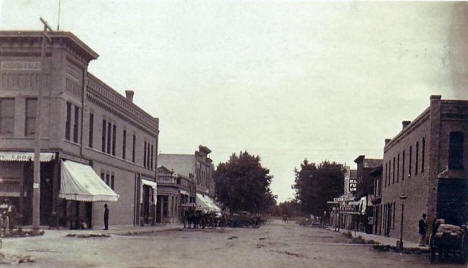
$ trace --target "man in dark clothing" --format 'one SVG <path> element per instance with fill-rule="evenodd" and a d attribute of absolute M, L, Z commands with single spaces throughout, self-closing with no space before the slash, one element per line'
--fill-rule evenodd
<path fill-rule="evenodd" d="M 190 223 L 188 222 L 189 220 L 189 214 L 188 210 L 185 210 L 183 216 L 183 218 L 184 230 L 187 226 L 188 223 L 189 226 L 188 227 L 190 227 Z"/>
<path fill-rule="evenodd" d="M 426 235 L 427 225 L 426 218 L 426 214 L 422 214 L 422 217 L 419 222 L 419 230 L 420 238 L 419 245 L 424 246 L 426 243 Z"/>
<path fill-rule="evenodd" d="M 108 230 L 108 226 L 109 214 L 109 210 L 107 206 L 107 204 L 105 204 L 104 207 L 105 208 L 104 213 L 104 224 L 105 228 L 103 229 Z"/>

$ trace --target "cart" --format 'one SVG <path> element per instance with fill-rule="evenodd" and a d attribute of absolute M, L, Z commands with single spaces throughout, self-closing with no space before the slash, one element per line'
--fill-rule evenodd
<path fill-rule="evenodd" d="M 458 260 L 459 262 L 464 264 L 467 263 L 468 257 L 468 245 L 467 228 L 464 226 L 458 226 L 446 224 L 441 224 L 437 229 L 437 231 L 430 236 L 429 247 L 430 245 L 430 261 L 432 265 L 436 260 L 445 259 Z"/>

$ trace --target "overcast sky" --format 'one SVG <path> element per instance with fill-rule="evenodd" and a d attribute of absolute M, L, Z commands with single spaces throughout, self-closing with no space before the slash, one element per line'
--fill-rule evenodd
<path fill-rule="evenodd" d="M 395 136 L 401 128 L 401 120 L 412 120 L 428 106 L 430 94 L 441 94 L 444 99 L 468 98 L 465 86 L 468 75 L 465 70 L 467 24 L 464 17 L 466 4 L 439 3 L 363 2 L 319 2 L 274 0 L 218 1 L 207 0 L 83 1 L 62 0 L 60 29 L 72 32 L 101 55 L 98 59 L 90 63 L 89 70 L 122 94 L 129 88 L 135 91 L 135 103 L 160 120 L 159 152 L 168 153 L 193 153 L 201 143 L 213 150 L 211 156 L 215 163 L 227 161 L 230 154 L 244 150 L 261 156 L 263 165 L 269 169 L 274 178 L 271 188 L 281 202 L 293 197 L 294 168 L 305 158 L 317 162 L 327 159 L 355 166 L 353 161 L 360 153 L 372 158 L 382 158 L 384 139 Z M 0 1 L 0 30 L 41 30 L 40 15 L 53 27 L 57 26 L 58 0 L 25 1 L 15 0 Z"/>

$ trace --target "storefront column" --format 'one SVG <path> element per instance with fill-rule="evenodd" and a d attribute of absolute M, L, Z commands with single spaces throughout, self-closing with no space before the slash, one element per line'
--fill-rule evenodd
<path fill-rule="evenodd" d="M 56 157 L 54 163 L 52 179 L 52 200 L 51 217 L 50 222 L 51 227 L 58 227 L 58 221 L 57 206 L 58 190 L 59 192 L 58 185 L 59 175 L 60 165 L 60 161 L 58 157 L 58 153 L 57 152 Z"/>
<path fill-rule="evenodd" d="M 171 223 L 172 221 L 172 215 L 173 213 L 172 208 L 173 210 L 172 206 L 172 202 L 173 204 L 172 199 L 173 195 L 171 194 L 169 194 L 168 197 L 168 218 Z"/>
<path fill-rule="evenodd" d="M 161 196 L 161 201 L 160 199 L 161 204 L 160 209 L 161 223 L 164 223 L 164 212 L 163 214 L 164 210 L 164 196 Z"/>

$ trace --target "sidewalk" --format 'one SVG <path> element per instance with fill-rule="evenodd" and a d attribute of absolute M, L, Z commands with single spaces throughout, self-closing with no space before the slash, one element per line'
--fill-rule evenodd
<path fill-rule="evenodd" d="M 361 236 L 364 240 L 368 241 L 372 240 L 382 245 L 394 247 L 396 247 L 398 239 L 396 238 L 383 236 L 381 235 L 369 234 L 362 232 L 351 230 L 344 229 L 340 229 L 340 231 L 338 232 L 345 233 L 351 233 L 354 238 Z M 418 243 L 409 241 L 403 240 L 403 248 L 406 249 L 412 250 L 413 249 L 425 250 L 429 250 L 429 246 L 420 246 Z M 334 232 L 334 228 L 332 227 L 326 227 L 326 229 Z"/>
<path fill-rule="evenodd" d="M 83 235 L 98 235 L 102 234 L 107 235 L 129 235 L 158 232 L 163 231 L 179 230 L 183 228 L 183 225 L 179 224 L 163 224 L 165 225 L 145 226 L 119 225 L 113 225 L 109 226 L 109 230 L 97 229 L 83 229 L 79 230 L 61 229 L 40 229 L 44 231 L 44 235 L 40 236 L 30 237 L 28 238 L 51 238 L 64 237 L 70 234 Z M 14 239 L 19 239 L 16 237 L 14 238 L 1 238 L 5 240 Z"/>

